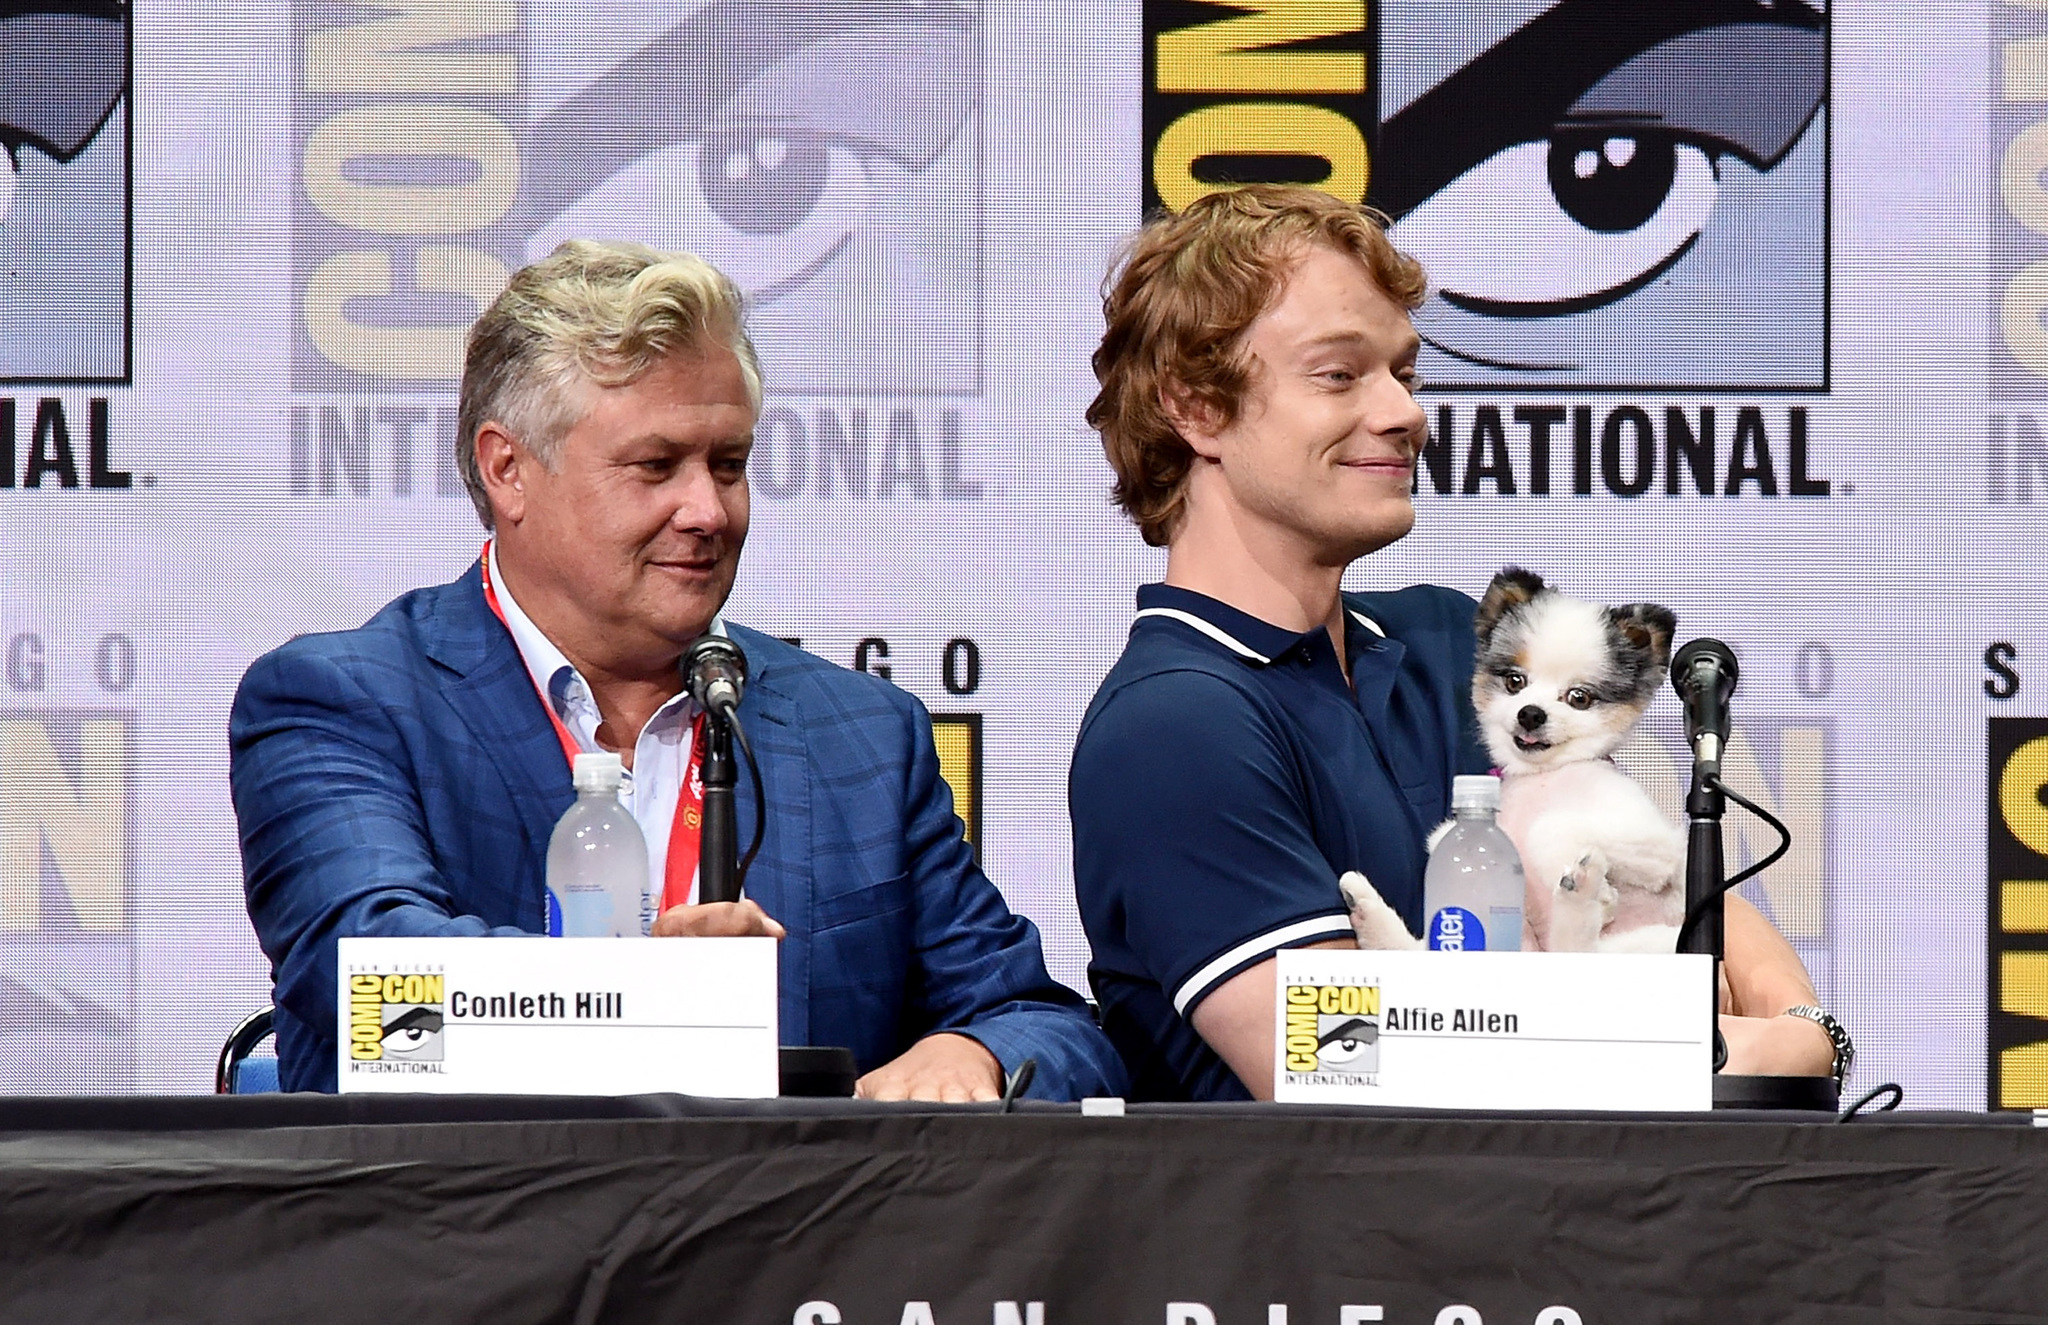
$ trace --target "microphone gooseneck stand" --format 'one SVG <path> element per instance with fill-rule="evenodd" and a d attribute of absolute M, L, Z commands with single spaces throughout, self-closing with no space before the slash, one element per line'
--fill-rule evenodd
<path fill-rule="evenodd" d="M 1725 874 L 1723 824 L 1725 801 L 1712 765 L 1696 758 L 1686 802 L 1688 829 L 1685 875 L 1685 923 L 1680 929 L 1677 951 L 1710 955 L 1713 975 L 1708 992 L 1712 1020 L 1713 1068 L 1718 1073 L 1726 1060 L 1726 1048 L 1718 1026 L 1720 969 L 1725 957 Z"/>
<path fill-rule="evenodd" d="M 1713 1104 L 1716 1109 L 1769 1109 L 1836 1112 L 1840 1104 L 1833 1076 L 1761 1076 L 1724 1073 L 1727 1051 L 1719 1026 L 1719 995 L 1725 951 L 1725 892 L 1780 858 L 1789 846 L 1789 834 L 1771 815 L 1762 816 L 1786 837 L 1777 850 L 1731 880 L 1726 877 L 1723 826 L 1726 803 L 1730 797 L 1761 815 L 1761 809 L 1722 785 L 1720 762 L 1729 734 L 1728 699 L 1735 686 L 1737 671 L 1733 654 L 1717 641 L 1696 641 L 1681 652 L 1674 665 L 1674 684 L 1687 699 L 1689 732 L 1694 753 L 1691 782 L 1685 804 L 1688 822 L 1685 880 L 1685 913 L 1675 949 L 1683 953 L 1705 953 L 1712 958 L 1709 996 L 1712 1031 Z M 1690 658 L 1718 655 L 1719 670 L 1680 676 Z M 1712 696 L 1696 696 L 1695 688 L 1716 690 Z"/>
<path fill-rule="evenodd" d="M 732 727 L 723 712 L 708 709 L 704 730 L 705 748 L 701 765 L 703 789 L 703 819 L 699 863 L 699 900 L 705 903 L 738 901 L 741 893 L 738 872 L 738 839 L 735 800 L 737 768 L 733 753 Z"/>
<path fill-rule="evenodd" d="M 681 661 L 688 688 L 704 712 L 702 763 L 703 817 L 699 846 L 697 899 L 701 904 L 740 901 L 749 870 L 762 847 L 768 810 L 759 762 L 751 749 L 738 711 L 748 676 L 746 655 L 727 637 L 707 634 L 692 642 Z M 842 1046 L 786 1045 L 779 1047 L 779 1095 L 850 1098 L 856 1091 L 859 1070 L 851 1049 Z M 737 770 L 734 748 L 736 742 L 747 763 L 755 805 L 753 832 L 744 857 L 739 851 L 735 797 Z"/>

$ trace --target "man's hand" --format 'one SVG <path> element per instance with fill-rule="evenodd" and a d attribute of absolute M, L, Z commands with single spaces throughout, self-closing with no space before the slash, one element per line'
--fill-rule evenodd
<path fill-rule="evenodd" d="M 661 912 L 651 929 L 654 936 L 742 937 L 766 936 L 779 940 L 786 937 L 786 930 L 749 898 L 735 902 L 680 905 Z"/>
<path fill-rule="evenodd" d="M 942 1032 L 927 1036 L 896 1059 L 861 1078 L 856 1085 L 855 1098 L 891 1101 L 979 1102 L 999 1100 L 1003 1083 L 1002 1069 L 992 1053 L 969 1036 Z"/>
<path fill-rule="evenodd" d="M 1718 1021 L 1728 1052 L 1725 1074 L 1736 1075 L 1791 1076 L 1829 1076 L 1833 1070 L 1834 1044 L 1826 1032 L 1813 1021 L 1796 1016 L 1754 1017 L 1722 1014 Z"/>

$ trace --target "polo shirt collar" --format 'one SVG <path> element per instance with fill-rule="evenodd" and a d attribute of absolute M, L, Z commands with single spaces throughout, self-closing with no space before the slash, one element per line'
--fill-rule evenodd
<path fill-rule="evenodd" d="M 1320 625 L 1298 633 L 1276 626 L 1199 592 L 1163 584 L 1142 585 L 1137 592 L 1138 618 L 1162 617 L 1182 622 L 1254 665 L 1267 666 L 1297 649 L 1327 642 L 1327 634 Z M 1386 641 L 1386 631 L 1346 601 L 1347 646 L 1351 652 L 1376 651 L 1375 646 Z M 1362 630 L 1367 642 L 1364 650 L 1349 647 Z"/>

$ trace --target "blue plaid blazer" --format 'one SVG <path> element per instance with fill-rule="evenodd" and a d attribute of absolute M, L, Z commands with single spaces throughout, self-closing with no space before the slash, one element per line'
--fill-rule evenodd
<path fill-rule="evenodd" d="M 249 915 L 273 970 L 281 1079 L 286 1090 L 336 1089 L 336 938 L 352 936 L 528 934 L 542 930 L 545 851 L 554 823 L 574 798 L 566 760 L 511 636 L 486 606 L 476 565 L 456 583 L 407 593 L 357 630 L 298 638 L 259 659 L 247 672 L 231 708 L 231 774 Z M 1077 996 L 1047 975 L 1034 926 L 1011 912 L 972 859 L 936 758 L 929 717 L 918 700 L 884 681 L 836 667 L 767 635 L 733 626 L 753 673 L 741 711 L 759 761 L 770 813 L 747 893 L 789 931 L 779 950 L 781 1041 L 850 1047 L 864 1073 L 936 1030 L 964 1031 L 986 1046 L 1007 1070 L 1036 1057 L 1035 1095 L 1063 1099 L 1122 1090 L 1122 1067 Z M 747 841 L 758 809 L 745 776 L 737 793 L 740 840 Z"/>

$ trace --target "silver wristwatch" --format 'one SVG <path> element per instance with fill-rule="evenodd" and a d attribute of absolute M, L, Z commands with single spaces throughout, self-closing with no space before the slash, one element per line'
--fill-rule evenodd
<path fill-rule="evenodd" d="M 1834 1055 L 1832 1073 L 1838 1092 L 1844 1087 L 1855 1058 L 1855 1046 L 1852 1038 L 1839 1021 L 1823 1009 L 1810 1005 L 1800 1005 L 1787 1008 L 1784 1014 L 1805 1018 L 1820 1026 L 1832 1043 Z"/>

